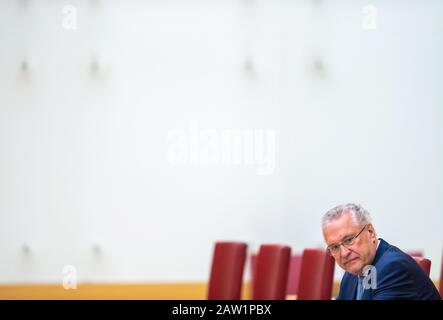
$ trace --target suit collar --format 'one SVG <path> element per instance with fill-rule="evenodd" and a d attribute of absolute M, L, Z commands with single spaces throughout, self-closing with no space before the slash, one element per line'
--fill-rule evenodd
<path fill-rule="evenodd" d="M 379 260 L 384 254 L 391 246 L 389 243 L 384 240 L 380 238 L 380 242 L 378 248 L 377 248 L 375 257 L 372 263 L 372 265 L 376 265 L 376 264 Z"/>
<path fill-rule="evenodd" d="M 355 300 L 357 295 L 358 277 L 350 273 L 346 272 L 345 275 L 345 276 L 342 281 L 346 282 L 348 283 L 345 291 L 346 296 L 342 297 L 345 299 L 350 299 Z M 346 276 L 348 278 L 345 280 Z"/>

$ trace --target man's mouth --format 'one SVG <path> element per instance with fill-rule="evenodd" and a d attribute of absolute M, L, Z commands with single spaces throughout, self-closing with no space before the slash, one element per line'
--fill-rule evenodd
<path fill-rule="evenodd" d="M 350 264 L 358 259 L 358 257 L 354 257 L 356 258 L 353 258 L 349 260 L 346 262 L 345 261 L 345 265 L 349 265 Z"/>

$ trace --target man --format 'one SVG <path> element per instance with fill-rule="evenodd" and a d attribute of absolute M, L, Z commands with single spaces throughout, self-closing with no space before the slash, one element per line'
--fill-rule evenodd
<path fill-rule="evenodd" d="M 324 238 L 330 253 L 341 268 L 346 271 L 342 279 L 337 299 L 346 300 L 373 300 L 402 299 L 440 299 L 440 295 L 431 280 L 414 259 L 396 247 L 377 237 L 368 212 L 360 206 L 355 204 L 347 204 L 333 208 L 325 214 L 322 221 Z"/>

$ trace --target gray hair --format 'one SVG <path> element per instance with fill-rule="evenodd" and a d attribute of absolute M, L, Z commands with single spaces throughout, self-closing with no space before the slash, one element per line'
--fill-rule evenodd
<path fill-rule="evenodd" d="M 333 208 L 324 214 L 322 221 L 322 225 L 323 227 L 330 222 L 339 218 L 345 214 L 351 214 L 355 224 L 358 226 L 362 227 L 367 224 L 371 223 L 372 220 L 370 216 L 369 212 L 360 205 L 351 203 L 347 203 L 349 204 L 340 205 Z"/>

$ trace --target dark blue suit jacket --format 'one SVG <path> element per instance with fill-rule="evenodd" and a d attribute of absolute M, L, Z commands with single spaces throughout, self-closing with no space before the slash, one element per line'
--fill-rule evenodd
<path fill-rule="evenodd" d="M 414 259 L 396 247 L 391 245 L 382 239 L 380 239 L 375 258 L 372 264 L 376 267 L 377 287 L 375 290 L 370 288 L 363 291 L 362 300 L 387 300 L 391 299 L 440 300 L 440 296 L 434 284 L 420 266 L 416 263 Z M 346 272 L 341 281 L 340 290 L 337 300 L 355 300 L 357 291 L 358 277 Z"/>

